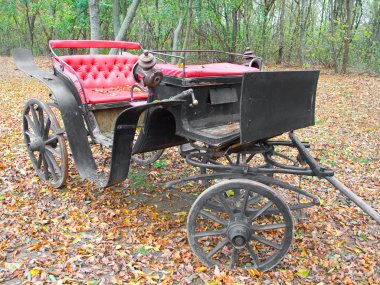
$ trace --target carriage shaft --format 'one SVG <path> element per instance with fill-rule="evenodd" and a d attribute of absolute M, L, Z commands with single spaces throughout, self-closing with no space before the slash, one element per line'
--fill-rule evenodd
<path fill-rule="evenodd" d="M 328 181 L 342 193 L 346 196 L 358 206 L 366 213 L 370 216 L 379 224 L 380 224 L 380 214 L 373 208 L 369 205 L 362 199 L 347 187 L 334 177 L 325 177 Z"/>

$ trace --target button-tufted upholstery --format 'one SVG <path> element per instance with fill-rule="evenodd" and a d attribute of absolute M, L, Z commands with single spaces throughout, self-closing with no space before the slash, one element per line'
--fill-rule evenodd
<path fill-rule="evenodd" d="M 75 71 L 77 78 L 67 67 L 64 71 L 74 82 L 82 98 L 83 102 L 85 102 L 83 94 L 77 79 L 78 77 L 84 89 L 86 99 L 88 104 L 93 104 L 106 103 L 131 100 L 130 93 L 130 87 L 136 84 L 132 74 L 132 68 L 138 59 L 137 55 L 72 55 L 59 57 Z M 135 100 L 145 100 L 149 95 L 135 88 L 133 91 L 133 96 Z M 60 64 L 56 58 L 53 63 L 57 66 Z"/>
<path fill-rule="evenodd" d="M 76 76 L 67 68 L 63 70 L 73 81 L 77 88 L 83 102 L 94 104 L 107 103 L 131 100 L 130 91 L 131 86 L 136 85 L 132 72 L 133 65 L 138 61 L 138 55 L 71 55 L 59 57 L 75 70 Z M 219 76 L 240 76 L 246 72 L 258 72 L 259 69 L 235 64 L 225 63 L 214 63 L 216 64 L 194 65 L 187 65 L 185 71 L 185 77 L 189 78 L 196 77 Z M 183 75 L 183 69 L 177 66 L 168 64 L 157 64 L 165 75 L 180 77 Z M 132 91 L 134 100 L 147 100 L 148 94 L 136 88 Z M 53 61 L 57 68 L 60 66 L 58 59 L 54 58 Z M 79 84 L 78 77 L 83 87 L 85 95 L 85 97 Z"/>

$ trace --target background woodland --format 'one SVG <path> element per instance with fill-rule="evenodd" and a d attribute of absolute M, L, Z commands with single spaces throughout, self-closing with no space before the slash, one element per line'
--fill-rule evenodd
<path fill-rule="evenodd" d="M 380 0 L 374 0 L 186 0 L 61 0 L 57 1 L 43 0 L 0 0 L 0 55 L 8 55 L 13 47 L 25 47 L 32 48 L 35 55 L 48 55 L 47 42 L 51 39 L 114 39 L 140 42 L 145 49 L 215 49 L 241 53 L 248 45 L 256 55 L 263 57 L 265 63 L 282 63 L 300 66 L 304 68 L 311 65 L 319 65 L 333 69 L 337 73 L 346 73 L 349 67 L 370 69 L 380 72 Z"/>

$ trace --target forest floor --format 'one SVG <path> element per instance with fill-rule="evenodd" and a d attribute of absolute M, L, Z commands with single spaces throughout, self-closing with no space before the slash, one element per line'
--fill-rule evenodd
<path fill-rule="evenodd" d="M 299 221 L 295 228 L 295 236 L 290 250 L 283 260 L 273 269 L 264 273 L 249 269 L 228 269 L 221 267 L 205 268 L 194 256 L 189 247 L 186 236 L 186 217 L 191 203 L 182 202 L 177 195 L 170 194 L 163 188 L 164 182 L 196 172 L 177 153 L 175 149 L 168 149 L 160 160 L 151 167 L 132 166 L 129 179 L 121 185 L 104 190 L 96 189 L 93 185 L 81 180 L 71 160 L 67 186 L 61 189 L 55 189 L 37 178 L 25 150 L 22 131 L 22 113 L 26 99 L 34 97 L 46 99 L 49 92 L 41 84 L 16 70 L 10 57 L 0 57 L 0 280 L 1 284 L 180 284 L 380 284 L 380 228 L 376 223 L 325 181 L 309 178 L 301 180 L 303 188 L 320 197 L 321 205 L 306 210 L 307 219 Z M 334 169 L 337 177 L 380 212 L 380 78 L 369 75 L 335 75 L 323 70 L 319 81 L 316 108 L 316 125 L 296 132 L 300 138 L 311 142 L 311 152 L 324 164 Z M 49 61 L 43 58 L 38 60 L 40 65 L 49 68 Z M 102 163 L 100 150 L 95 148 L 98 163 Z"/>

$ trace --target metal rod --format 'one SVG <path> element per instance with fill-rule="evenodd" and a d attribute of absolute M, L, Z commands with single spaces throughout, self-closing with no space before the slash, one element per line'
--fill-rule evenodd
<path fill-rule="evenodd" d="M 216 50 L 153 50 L 152 53 L 159 53 L 164 54 L 168 52 L 176 52 L 193 53 L 215 53 L 231 55 L 239 56 L 243 57 L 244 55 L 244 54 L 228 52 Z M 178 57 L 180 56 L 176 56 L 174 57 Z"/>
<path fill-rule="evenodd" d="M 380 224 L 380 214 L 363 200 L 357 195 L 347 187 L 334 177 L 325 177 L 328 181 L 346 196 L 358 206 L 366 213 L 370 216 L 379 224 Z"/>

